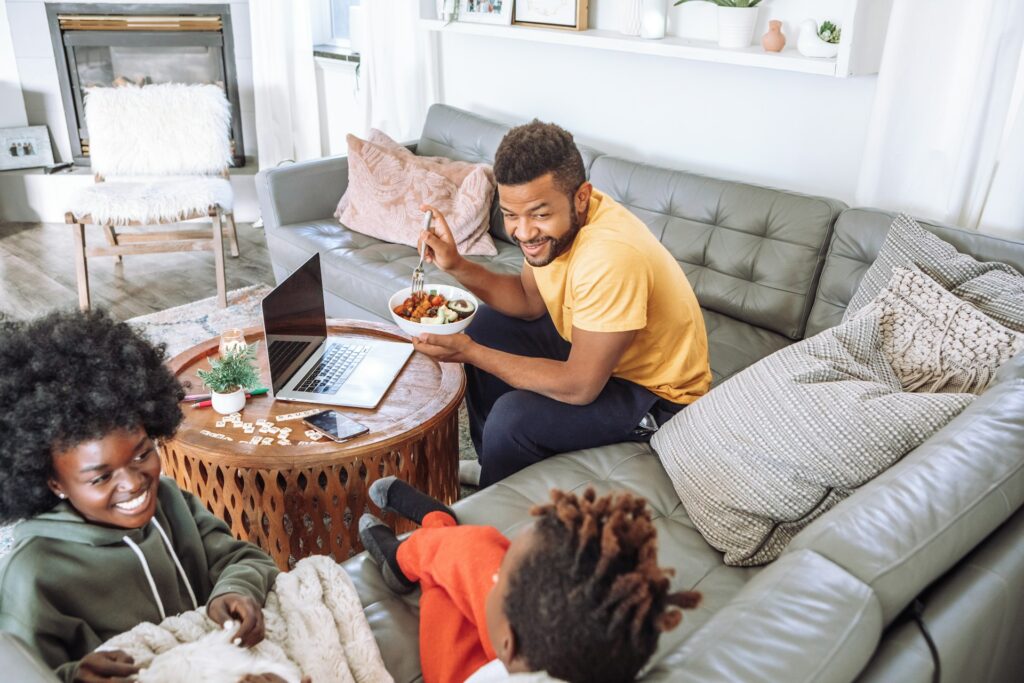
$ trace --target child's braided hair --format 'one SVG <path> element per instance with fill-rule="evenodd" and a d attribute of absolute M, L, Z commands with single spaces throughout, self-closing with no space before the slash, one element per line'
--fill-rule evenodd
<path fill-rule="evenodd" d="M 509 587 L 503 607 L 517 639 L 519 650 L 532 670 L 541 670 L 570 682 L 632 681 L 654 652 L 660 633 L 675 628 L 682 619 L 681 612 L 670 607 L 693 608 L 701 601 L 699 592 L 668 592 L 672 570 L 658 567 L 656 531 L 645 499 L 628 494 L 599 496 L 590 487 L 581 497 L 554 489 L 551 503 L 535 506 L 531 512 L 537 517 L 535 545 L 509 578 Z"/>

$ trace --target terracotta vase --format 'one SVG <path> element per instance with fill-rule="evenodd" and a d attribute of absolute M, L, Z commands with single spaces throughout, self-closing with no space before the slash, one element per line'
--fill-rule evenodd
<path fill-rule="evenodd" d="M 784 47 L 786 43 L 786 39 L 784 35 L 781 31 L 782 22 L 778 20 L 771 20 L 769 23 L 769 30 L 762 38 L 762 45 L 765 51 L 772 52 L 780 52 Z"/>

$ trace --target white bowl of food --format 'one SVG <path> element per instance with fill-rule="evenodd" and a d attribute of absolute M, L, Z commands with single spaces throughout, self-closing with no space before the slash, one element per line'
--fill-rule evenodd
<path fill-rule="evenodd" d="M 394 294 L 389 300 L 388 306 L 395 323 L 404 331 L 413 337 L 424 333 L 447 335 L 463 332 L 468 326 L 473 318 L 479 305 L 477 299 L 469 292 L 456 286 L 443 284 L 425 284 L 422 295 L 415 300 L 410 295 L 412 287 L 405 287 Z"/>

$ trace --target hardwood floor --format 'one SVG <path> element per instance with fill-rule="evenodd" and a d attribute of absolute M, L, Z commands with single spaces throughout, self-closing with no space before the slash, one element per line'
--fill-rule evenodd
<path fill-rule="evenodd" d="M 71 226 L 58 223 L 0 223 L 0 317 L 20 319 L 34 317 L 51 310 L 75 308 L 78 301 Z M 123 274 L 116 273 L 113 257 L 90 258 L 88 262 L 92 307 L 104 307 L 119 319 L 127 319 L 216 295 L 215 273 L 212 253 L 207 251 L 124 256 Z M 263 231 L 245 223 L 237 225 L 240 256 L 232 259 L 225 239 L 227 290 L 260 283 L 275 284 Z M 102 244 L 104 239 L 100 228 L 91 225 L 87 230 L 87 244 Z"/>

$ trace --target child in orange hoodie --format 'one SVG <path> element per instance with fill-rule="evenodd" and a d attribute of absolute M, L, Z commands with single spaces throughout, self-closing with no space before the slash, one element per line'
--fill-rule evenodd
<path fill-rule="evenodd" d="M 393 476 L 372 484 L 369 495 L 381 509 L 401 515 L 423 526 L 401 542 L 381 520 L 367 513 L 360 519 L 360 536 L 391 589 L 406 594 L 420 584 L 420 656 L 424 683 L 453 683 L 500 680 L 512 673 L 538 671 L 571 682 L 632 681 L 654 652 L 660 633 L 674 628 L 681 621 L 681 612 L 670 607 L 692 608 L 699 604 L 699 592 L 669 592 L 670 571 L 657 566 L 656 532 L 645 499 L 626 494 L 597 497 L 592 487 L 581 496 L 552 490 L 550 503 L 532 508 L 536 521 L 511 541 L 491 526 L 459 526 L 452 510 Z"/>

